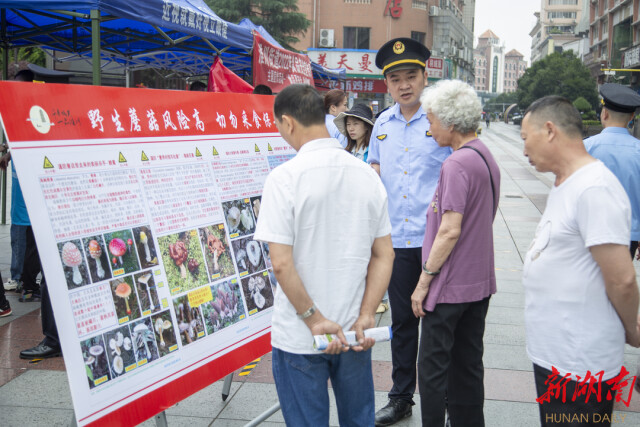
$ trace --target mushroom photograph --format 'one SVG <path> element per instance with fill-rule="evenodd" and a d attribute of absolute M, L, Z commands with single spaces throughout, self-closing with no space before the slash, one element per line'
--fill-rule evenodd
<path fill-rule="evenodd" d="M 109 281 L 116 310 L 116 314 L 119 321 L 126 318 L 129 320 L 137 319 L 141 316 L 140 312 L 139 303 L 136 292 L 134 288 L 132 276 L 126 276 Z"/>
<path fill-rule="evenodd" d="M 241 236 L 252 234 L 255 230 L 255 219 L 253 215 L 253 211 L 250 199 L 241 199 L 222 203 L 224 215 L 225 217 L 229 233 L 231 239 Z"/>
<path fill-rule="evenodd" d="M 133 232 L 140 263 L 142 268 L 147 268 L 158 265 L 159 262 L 153 236 L 149 226 L 143 226 L 139 227 L 133 228 Z"/>
<path fill-rule="evenodd" d="M 142 312 L 144 316 L 147 311 L 154 312 L 160 311 L 161 307 L 156 285 L 153 276 L 152 270 L 147 270 L 135 275 L 134 276 L 134 282 L 136 285 L 141 312 Z"/>
<path fill-rule="evenodd" d="M 240 288 L 236 279 L 232 281 L 227 281 L 210 287 L 214 299 L 201 305 L 203 315 L 208 335 L 234 324 L 247 317 Z"/>
<path fill-rule="evenodd" d="M 109 360 L 111 371 L 111 377 L 114 378 L 120 376 L 136 367 L 136 360 L 133 348 L 133 343 L 129 327 L 125 326 L 115 329 L 105 333 L 104 337 L 106 345 L 106 352 Z"/>
<path fill-rule="evenodd" d="M 151 318 L 147 318 L 135 322 L 129 325 L 134 352 L 138 363 L 144 361 L 151 362 L 159 358 L 158 349 L 152 324 Z"/>
<path fill-rule="evenodd" d="M 178 328 L 177 332 L 180 336 L 182 345 L 187 345 L 203 337 L 204 325 L 199 307 L 191 307 L 187 296 L 183 296 L 174 299 L 174 304 L 176 316 L 178 324 Z"/>
<path fill-rule="evenodd" d="M 254 241 L 252 237 L 248 237 L 242 239 L 232 240 L 232 245 L 234 252 L 236 264 L 239 274 L 246 271 L 250 274 L 264 270 L 265 270 L 265 264 L 260 242 Z"/>
<path fill-rule="evenodd" d="M 272 268 L 272 265 L 269 253 L 269 248 L 268 243 L 264 242 L 260 242 L 263 251 L 265 262 L 266 268 L 268 269 Z"/>
<path fill-rule="evenodd" d="M 259 215 L 261 204 L 261 196 L 256 196 L 258 197 L 252 197 L 250 200 L 251 207 L 253 212 L 256 223 L 257 223 Z"/>
<path fill-rule="evenodd" d="M 104 339 L 102 335 L 95 336 L 81 342 L 81 348 L 85 365 L 86 373 L 90 388 L 93 388 L 105 383 L 111 379 L 111 372 L 105 349 Z"/>
<path fill-rule="evenodd" d="M 75 240 L 62 243 L 58 243 L 58 249 L 61 261 L 63 266 L 68 289 L 74 289 L 86 285 L 90 283 L 87 272 L 82 246 L 80 240 Z"/>
<path fill-rule="evenodd" d="M 272 306 L 274 298 L 272 290 L 269 284 L 268 274 L 266 271 L 241 279 L 242 287 L 249 316 L 255 314 Z"/>
<path fill-rule="evenodd" d="M 102 236 L 93 236 L 83 239 L 83 245 L 86 256 L 90 278 L 93 283 L 94 283 L 109 279 L 112 277 L 110 268 L 109 267 L 109 256 Z"/>
<path fill-rule="evenodd" d="M 133 244 L 133 235 L 131 230 L 122 230 L 104 234 L 104 239 L 107 245 L 110 266 L 113 272 L 114 277 L 125 274 L 134 272 L 140 270 L 140 266 L 136 252 L 136 248 Z"/>
<path fill-rule="evenodd" d="M 174 294 L 176 289 L 181 292 L 194 289 L 210 282 L 204 262 L 203 251 L 200 241 L 198 231 L 194 229 L 176 234 L 158 237 L 157 240 L 169 287 Z"/>
<path fill-rule="evenodd" d="M 225 231 L 224 224 L 217 224 L 198 229 L 202 246 L 205 248 L 205 259 L 207 271 L 209 275 L 210 283 L 235 274 L 235 272 L 228 240 Z"/>
<path fill-rule="evenodd" d="M 166 310 L 151 317 L 151 322 L 153 326 L 156 340 L 158 347 L 159 356 L 162 357 L 178 349 L 177 345 L 176 330 L 172 322 L 170 310 Z"/>

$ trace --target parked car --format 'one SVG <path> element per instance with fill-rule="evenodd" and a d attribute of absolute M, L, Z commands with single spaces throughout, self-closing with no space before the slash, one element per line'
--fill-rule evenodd
<path fill-rule="evenodd" d="M 512 120 L 515 126 L 516 125 L 521 125 L 522 119 L 523 117 L 521 113 L 517 113 L 512 116 Z"/>

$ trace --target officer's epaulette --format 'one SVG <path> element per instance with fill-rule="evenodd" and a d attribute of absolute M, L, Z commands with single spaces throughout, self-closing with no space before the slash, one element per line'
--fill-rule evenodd
<path fill-rule="evenodd" d="M 432 133 L 430 131 L 426 131 L 426 136 L 428 137 L 432 137 Z"/>
<path fill-rule="evenodd" d="M 381 141 L 385 139 L 386 139 L 387 135 L 388 134 L 381 134 L 383 135 L 379 135 L 378 134 L 377 139 Z"/>

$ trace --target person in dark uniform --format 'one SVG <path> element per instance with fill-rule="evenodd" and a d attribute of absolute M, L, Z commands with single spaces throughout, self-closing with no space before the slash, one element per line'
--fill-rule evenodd
<path fill-rule="evenodd" d="M 429 131 L 430 124 L 420 104 L 420 96 L 427 82 L 426 65 L 430 52 L 425 46 L 416 41 L 406 38 L 398 38 L 385 43 L 376 54 L 376 64 L 383 72 L 388 90 L 396 104 L 381 114 L 373 128 L 369 148 L 368 162 L 379 173 L 388 193 L 388 206 L 392 229 L 392 238 L 395 254 L 393 270 L 388 292 L 391 307 L 393 338 L 391 343 L 392 353 L 392 374 L 393 386 L 388 395 L 389 403 L 376 413 L 375 426 L 388 426 L 412 414 L 413 396 L 416 386 L 416 365 L 419 335 L 419 319 L 414 316 L 411 306 L 411 297 L 421 273 L 421 247 L 425 232 L 427 208 L 434 194 L 442 163 L 451 153 L 451 148 L 439 147 Z"/>
<path fill-rule="evenodd" d="M 613 83 L 608 83 L 601 86 L 600 90 L 603 106 L 600 116 L 600 120 L 604 128 L 601 133 L 585 140 L 585 147 L 590 155 L 603 162 L 622 184 L 631 202 L 632 216 L 630 243 L 630 251 L 632 260 L 638 249 L 638 242 L 640 238 L 640 141 L 631 135 L 627 129 L 627 125 L 634 117 L 636 109 L 640 106 L 640 95 L 628 87 Z"/>

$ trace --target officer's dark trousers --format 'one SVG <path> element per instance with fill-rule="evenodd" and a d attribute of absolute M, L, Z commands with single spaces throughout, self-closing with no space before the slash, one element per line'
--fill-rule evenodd
<path fill-rule="evenodd" d="M 419 335 L 419 319 L 414 316 L 410 299 L 419 279 L 421 272 L 421 248 L 396 248 L 392 274 L 388 291 L 391 308 L 393 337 L 391 341 L 392 357 L 392 374 L 393 386 L 388 395 L 390 399 L 401 399 L 413 404 L 413 396 L 416 386 L 416 364 Z"/>
<path fill-rule="evenodd" d="M 418 377 L 421 407 L 422 425 L 432 427 L 443 427 L 445 420 L 445 409 L 448 409 L 451 426 L 484 427 L 483 405 L 484 401 L 483 337 L 489 302 L 488 297 L 480 301 L 452 304 L 438 303 L 433 312 L 427 312 L 422 321 L 422 332 L 418 362 Z"/>
<path fill-rule="evenodd" d="M 30 292 L 35 294 L 40 295 L 41 291 L 39 286 L 36 280 L 38 275 L 41 271 L 41 264 L 32 227 L 30 225 L 26 230 L 26 244 L 23 268 L 21 276 L 21 280 L 23 281 L 23 288 L 26 293 Z"/>

